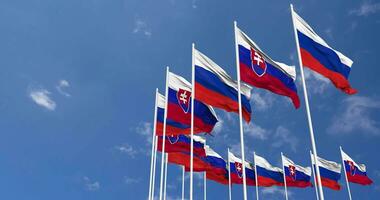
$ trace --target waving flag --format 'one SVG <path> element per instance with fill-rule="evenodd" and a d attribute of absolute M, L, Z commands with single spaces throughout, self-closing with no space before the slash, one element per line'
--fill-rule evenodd
<path fill-rule="evenodd" d="M 302 62 L 303 65 L 331 80 L 332 83 L 339 89 L 348 94 L 355 94 L 357 91 L 351 87 L 348 78 L 351 68 L 353 61 L 338 51 L 330 47 L 297 13 L 293 12 L 293 22 L 295 27 L 297 31 L 297 34 Z"/>
<path fill-rule="evenodd" d="M 208 146 L 206 145 L 205 149 L 206 151 L 206 156 L 204 159 L 209 165 L 209 167 L 206 173 L 206 178 L 217 182 L 223 184 L 228 184 L 227 170 L 227 166 L 226 162 L 221 156 Z"/>
<path fill-rule="evenodd" d="M 169 72 L 168 83 L 168 106 L 167 121 L 175 122 L 182 125 L 187 126 L 180 132 L 172 131 L 169 129 L 167 129 L 167 135 L 190 134 L 191 116 L 191 84 L 183 78 L 173 73 Z M 198 100 L 194 100 L 194 132 L 199 133 L 203 132 L 210 133 L 213 129 L 218 120 L 217 119 L 214 111 L 211 106 L 208 106 Z"/>
<path fill-rule="evenodd" d="M 319 157 L 318 158 L 318 164 L 321 178 L 322 186 L 327 187 L 334 190 L 340 190 L 341 188 L 340 184 L 338 182 L 341 176 L 340 171 L 341 173 L 341 165 L 335 162 L 326 160 Z M 311 159 L 313 164 L 314 170 L 315 168 L 315 164 L 313 155 L 311 153 Z"/>
<path fill-rule="evenodd" d="M 283 175 L 282 169 L 272 166 L 265 158 L 258 156 L 255 153 L 254 158 L 254 159 L 256 167 L 258 179 L 258 186 L 270 187 L 273 186 L 284 186 Z"/>
<path fill-rule="evenodd" d="M 348 181 L 354 183 L 356 183 L 362 185 L 369 185 L 373 183 L 374 182 L 370 179 L 369 178 L 366 173 L 366 166 L 363 164 L 358 164 L 350 157 L 344 152 L 341 149 L 341 153 L 344 164 L 345 169 Z"/>
<path fill-rule="evenodd" d="M 176 135 L 174 136 L 166 136 L 165 143 L 165 151 L 166 153 L 170 153 L 181 152 L 190 153 L 191 141 L 190 137 L 186 135 Z M 206 156 L 205 149 L 205 141 L 202 137 L 193 135 L 194 140 L 193 144 L 194 150 L 194 155 L 196 155 L 200 157 L 202 157 Z M 158 136 L 158 145 L 157 147 L 158 151 L 162 151 L 162 136 Z"/>
<path fill-rule="evenodd" d="M 174 153 L 168 153 L 168 162 L 171 163 L 184 166 L 186 171 L 190 171 L 190 152 L 178 152 Z M 198 156 L 194 154 L 193 167 L 193 171 L 196 172 L 202 172 L 208 170 L 209 166 L 209 164 L 200 156 Z"/>
<path fill-rule="evenodd" d="M 162 135 L 163 133 L 164 112 L 165 110 L 165 98 L 163 95 L 159 94 L 158 93 L 157 104 L 157 115 L 156 130 L 156 134 L 158 135 Z M 179 122 L 172 120 L 168 119 L 166 120 L 167 126 L 166 124 L 167 132 L 168 132 L 172 134 L 186 133 L 190 133 L 190 125 L 183 124 Z"/>
<path fill-rule="evenodd" d="M 214 62 L 196 49 L 194 51 L 195 73 L 195 84 L 196 94 L 195 98 L 209 105 L 226 110 L 228 112 L 233 112 L 238 113 L 238 91 L 237 82 L 232 79 L 223 69 Z M 243 83 L 241 86 L 242 95 L 241 93 L 242 107 L 242 111 L 244 119 L 249 122 L 251 118 L 251 107 L 249 102 L 251 94 L 250 92 L 251 88 Z"/>
<path fill-rule="evenodd" d="M 289 66 L 285 64 L 278 62 L 274 61 L 261 50 L 246 34 L 236 27 L 236 34 L 238 46 L 240 71 L 241 80 L 253 86 L 265 89 L 277 94 L 289 97 L 292 101 L 295 107 L 299 109 L 300 101 L 297 93 L 297 89 L 295 84 L 296 72 L 294 66 Z"/>
<path fill-rule="evenodd" d="M 243 184 L 243 168 L 242 160 L 233 155 L 230 151 L 229 153 L 229 163 L 231 178 L 231 183 L 239 184 Z M 255 173 L 253 165 L 246 161 L 245 162 L 246 181 L 247 185 L 255 186 Z"/>
<path fill-rule="evenodd" d="M 284 156 L 282 158 L 284 169 L 285 176 L 287 187 L 298 187 L 302 188 L 312 186 L 310 179 L 311 179 L 311 168 L 309 167 L 304 167 L 297 165 L 291 160 Z"/>

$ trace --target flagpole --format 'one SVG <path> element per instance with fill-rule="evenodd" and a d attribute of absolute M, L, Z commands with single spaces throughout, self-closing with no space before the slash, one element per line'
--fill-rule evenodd
<path fill-rule="evenodd" d="M 256 159 L 256 154 L 254 151 L 254 163 L 255 175 L 256 189 L 256 200 L 259 200 L 259 196 L 258 189 L 259 185 L 258 180 L 257 170 Z"/>
<path fill-rule="evenodd" d="M 182 166 L 182 200 L 184 200 L 184 192 L 185 188 L 184 190 L 184 186 L 185 182 L 184 184 L 185 180 L 185 168 L 186 167 Z"/>
<path fill-rule="evenodd" d="M 206 175 L 207 171 L 205 171 L 204 174 L 204 200 L 208 199 L 207 198 L 207 182 L 206 184 L 207 180 L 207 173 Z M 206 142 L 205 140 L 204 146 L 206 146 Z"/>
<path fill-rule="evenodd" d="M 247 200 L 247 193 L 245 165 L 245 157 L 244 138 L 243 129 L 242 110 L 241 105 L 242 107 L 241 98 L 241 87 L 240 78 L 239 59 L 238 45 L 237 36 L 237 23 L 238 22 L 234 21 L 234 25 L 235 43 L 236 65 L 237 73 L 238 93 L 239 113 L 240 136 L 240 137 L 242 161 L 243 171 L 242 169 L 243 177 L 243 192 L 244 200 Z"/>
<path fill-rule="evenodd" d="M 168 153 L 165 153 L 165 172 L 164 187 L 164 200 L 166 200 L 166 195 L 167 197 L 166 193 L 167 185 L 167 172 L 168 168 L 167 170 L 168 166 Z"/>
<path fill-rule="evenodd" d="M 347 190 L 349 195 L 349 199 L 352 200 L 351 192 L 350 189 L 348 179 L 346 170 L 344 161 L 343 159 L 342 148 L 340 145 L 340 150 L 342 162 L 342 166 L 344 170 L 345 177 L 347 188 Z"/>
<path fill-rule="evenodd" d="M 192 43 L 192 86 L 191 91 L 192 89 L 191 98 L 191 135 L 190 139 L 191 139 L 190 158 L 190 196 L 190 200 L 193 200 L 193 146 L 194 124 L 194 107 L 195 89 L 195 81 L 194 56 L 195 45 L 196 44 Z"/>
<path fill-rule="evenodd" d="M 313 163 L 312 161 L 312 168 L 311 166 L 313 175 L 314 182 L 314 186 L 316 194 L 317 200 L 319 200 L 318 189 L 318 187 L 317 183 L 316 176 Z M 311 150 L 310 152 L 310 156 L 313 160 Z"/>
<path fill-rule="evenodd" d="M 206 186 L 207 179 L 206 181 L 207 177 L 206 173 L 207 173 L 205 170 L 204 175 L 204 200 L 208 199 L 207 198 L 207 186 L 206 188 L 207 184 Z"/>
<path fill-rule="evenodd" d="M 229 158 L 230 152 L 228 147 L 228 172 L 229 180 L 228 178 L 229 182 L 229 200 L 232 200 L 232 194 L 231 177 L 230 162 L 230 156 Z"/>
<path fill-rule="evenodd" d="M 163 126 L 163 135 L 162 144 L 161 163 L 161 168 L 160 187 L 160 191 L 159 200 L 163 200 L 162 196 L 163 188 L 164 165 L 165 159 L 164 161 L 165 155 L 165 148 L 166 130 L 166 120 L 167 116 L 168 92 L 168 87 L 169 71 L 169 67 L 167 67 L 166 70 L 166 76 L 165 101 L 164 119 Z"/>
<path fill-rule="evenodd" d="M 152 142 L 151 159 L 150 173 L 149 186 L 149 195 L 148 199 L 151 199 L 152 194 L 152 190 L 153 184 L 152 186 L 153 172 L 153 164 L 154 158 L 155 142 L 156 126 L 157 114 L 157 110 L 158 88 L 156 88 L 155 95 L 155 100 L 154 117 L 153 127 L 152 136 Z"/>
<path fill-rule="evenodd" d="M 307 115 L 309 128 L 311 141 L 313 154 L 315 162 L 316 168 L 317 179 L 318 183 L 321 183 L 321 180 L 319 168 L 317 160 L 317 151 L 314 136 L 313 128 L 310 110 L 309 105 L 308 96 L 307 92 L 305 79 L 303 70 L 303 66 L 300 52 L 300 48 L 298 39 L 296 29 L 294 22 L 294 16 L 293 5 L 291 4 L 290 3 L 292 20 L 293 24 L 294 34 L 296 41 L 297 50 L 300 70 L 302 79 L 305 102 Z M 318 184 L 320 199 L 324 200 L 323 190 L 322 188 L 322 184 Z"/>
<path fill-rule="evenodd" d="M 157 154 L 157 150 L 158 146 L 157 148 L 158 140 L 158 136 L 155 136 L 155 146 L 154 155 L 153 170 L 152 185 L 152 187 L 151 200 L 155 199 L 154 198 L 155 188 L 155 184 L 156 170 Z"/>
<path fill-rule="evenodd" d="M 284 161 L 283 157 L 283 153 L 281 151 L 281 156 L 283 171 L 284 184 L 285 188 L 284 186 L 285 190 L 285 194 L 286 200 L 288 200 L 287 187 L 286 179 L 285 170 Z"/>

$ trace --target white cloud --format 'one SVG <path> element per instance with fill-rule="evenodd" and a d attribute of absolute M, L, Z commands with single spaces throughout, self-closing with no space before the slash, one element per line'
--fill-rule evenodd
<path fill-rule="evenodd" d="M 332 29 L 331 27 L 326 29 L 325 28 L 324 32 L 331 40 L 333 38 Z"/>
<path fill-rule="evenodd" d="M 56 103 L 49 97 L 50 93 L 48 90 L 44 89 L 31 89 L 29 93 L 30 98 L 38 105 L 43 107 L 51 111 L 54 111 L 56 107 Z"/>
<path fill-rule="evenodd" d="M 197 0 L 192 0 L 192 8 L 195 9 L 198 7 L 197 4 Z"/>
<path fill-rule="evenodd" d="M 116 146 L 115 145 L 115 149 L 119 151 L 121 153 L 127 154 L 129 157 L 134 158 L 135 158 L 135 157 L 138 152 L 138 151 L 134 149 L 131 145 L 127 144 L 122 144 L 124 145 Z"/>
<path fill-rule="evenodd" d="M 152 36 L 152 32 L 151 31 L 148 27 L 147 23 L 141 19 L 136 19 L 135 21 L 135 25 L 133 31 L 131 31 L 135 34 L 142 34 L 147 37 L 151 37 Z"/>
<path fill-rule="evenodd" d="M 86 176 L 82 178 L 84 179 L 83 180 L 85 185 L 85 189 L 89 191 L 96 191 L 100 189 L 100 183 L 97 181 L 92 181 L 91 179 Z"/>
<path fill-rule="evenodd" d="M 380 124 L 375 120 L 371 118 L 371 113 L 375 111 L 377 112 L 380 108 L 380 100 L 375 100 L 371 98 L 362 96 L 351 96 L 343 100 L 343 107 L 342 112 L 338 112 L 340 114 L 333 117 L 333 121 L 328 129 L 328 133 L 333 134 L 345 134 L 350 133 L 356 131 L 361 134 L 365 133 L 375 135 L 380 135 Z"/>
<path fill-rule="evenodd" d="M 380 11 L 380 3 L 373 3 L 370 1 L 362 1 L 362 2 L 359 8 L 355 9 L 349 11 L 349 14 L 353 14 L 359 16 L 367 16 L 371 14 L 374 14 Z"/>
<path fill-rule="evenodd" d="M 291 132 L 286 128 L 282 126 L 277 127 L 277 128 L 273 137 L 274 143 L 273 141 L 272 146 L 277 148 L 281 147 L 285 145 L 290 147 L 291 150 L 295 152 L 299 141 L 298 142 L 298 138 L 291 134 Z"/>
<path fill-rule="evenodd" d="M 265 187 L 260 190 L 263 195 L 276 195 L 285 196 L 285 191 L 283 187 Z M 288 197 L 293 195 L 292 192 L 291 193 L 288 189 L 287 193 L 288 191 Z"/>
<path fill-rule="evenodd" d="M 125 177 L 124 180 L 125 183 L 128 184 L 136 184 L 141 182 L 141 178 L 137 178 Z"/>
<path fill-rule="evenodd" d="M 307 68 L 304 68 L 304 74 L 308 91 L 309 91 L 314 94 L 323 94 L 327 89 L 330 83 L 330 80 L 315 72 Z M 302 85 L 302 82 L 301 77 L 298 79 Z"/>
<path fill-rule="evenodd" d="M 146 138 L 146 139 L 148 143 L 147 143 L 148 145 L 152 143 L 152 139 L 153 129 L 152 131 L 153 126 L 152 123 L 148 122 L 142 122 L 136 127 L 135 131 L 139 134 Z"/>
<path fill-rule="evenodd" d="M 251 97 L 251 101 L 253 105 L 252 107 L 255 108 L 252 110 L 264 111 L 268 109 L 272 106 L 274 101 L 273 94 L 267 91 L 262 91 L 254 90 Z"/>
<path fill-rule="evenodd" d="M 243 127 L 244 131 L 244 133 L 253 138 L 262 140 L 266 140 L 270 134 L 270 131 L 267 130 L 259 126 L 254 123 L 245 124 L 247 123 L 245 123 Z"/>
<path fill-rule="evenodd" d="M 224 128 L 224 120 L 220 117 L 219 116 L 218 121 L 215 126 L 213 130 L 213 134 L 219 135 L 222 131 Z"/>
<path fill-rule="evenodd" d="M 66 80 L 60 80 L 57 86 L 56 87 L 57 91 L 62 95 L 68 97 L 72 96 L 68 93 L 64 91 L 64 89 L 70 87 L 70 85 L 68 81 Z"/>

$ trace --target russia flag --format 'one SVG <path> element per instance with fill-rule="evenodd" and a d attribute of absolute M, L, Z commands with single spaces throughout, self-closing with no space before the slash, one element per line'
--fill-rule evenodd
<path fill-rule="evenodd" d="M 185 135 L 177 135 L 173 136 L 166 136 L 165 143 L 165 152 L 167 153 L 182 152 L 186 152 L 190 153 L 191 145 L 191 140 L 189 136 Z M 206 156 L 205 149 L 205 141 L 202 137 L 193 135 L 194 140 L 193 144 L 194 149 L 194 155 L 202 157 Z M 158 136 L 157 150 L 162 152 L 162 136 Z"/>
<path fill-rule="evenodd" d="M 158 98 L 156 103 L 157 107 L 157 111 L 156 128 L 156 135 L 162 136 L 163 132 L 164 115 L 165 107 L 165 98 L 163 95 L 159 94 L 158 93 Z M 190 133 L 190 125 L 186 125 L 176 121 L 169 119 L 167 119 L 166 122 L 166 126 L 167 132 L 173 134 Z"/>
<path fill-rule="evenodd" d="M 292 101 L 296 109 L 300 107 L 300 101 L 297 93 L 297 89 L 295 84 L 296 72 L 294 66 L 289 66 L 285 64 L 278 62 L 274 61 L 261 50 L 246 34 L 236 27 L 236 34 L 238 46 L 239 58 L 240 72 L 241 80 L 253 86 L 260 88 L 266 89 L 274 93 L 285 96 L 289 97 Z"/>
<path fill-rule="evenodd" d="M 181 133 L 184 134 L 190 134 L 191 116 L 191 85 L 188 81 L 181 77 L 173 73 L 169 72 L 168 77 L 168 84 L 167 121 L 171 122 L 175 122 L 185 126 Z M 215 113 L 212 107 L 206 105 L 198 100 L 194 100 L 194 133 L 199 133 L 203 132 L 210 133 L 213 129 L 215 125 L 218 121 Z M 181 134 L 177 132 L 171 132 L 171 130 L 167 128 L 167 135 L 170 135 Z"/>
<path fill-rule="evenodd" d="M 284 186 L 283 174 L 282 169 L 272 166 L 265 158 L 258 156 L 255 153 L 254 158 L 254 162 L 255 162 L 258 179 L 258 186 L 270 187 L 273 186 Z"/>
<path fill-rule="evenodd" d="M 302 62 L 303 65 L 309 68 L 327 78 L 339 89 L 348 94 L 355 94 L 357 91 L 351 87 L 348 78 L 353 62 L 352 60 L 341 53 L 339 51 L 335 50 L 328 45 L 297 13 L 293 12 L 293 22 L 295 27 L 297 31 L 297 34 Z"/>
<path fill-rule="evenodd" d="M 282 158 L 284 170 L 286 182 L 287 187 L 299 187 L 301 188 L 308 187 L 312 186 L 310 179 L 311 179 L 311 168 L 309 167 L 304 167 L 297 165 L 291 160 L 288 158 L 284 156 L 282 156 Z"/>
<path fill-rule="evenodd" d="M 341 177 L 341 165 L 335 162 L 326 160 L 319 157 L 318 158 L 318 164 L 321 178 L 322 186 L 327 187 L 333 190 L 340 190 L 341 188 L 340 184 L 338 182 Z M 311 158 L 313 165 L 314 169 L 316 169 L 313 155 L 311 153 Z"/>
<path fill-rule="evenodd" d="M 209 167 L 206 173 L 206 178 L 217 182 L 223 184 L 228 184 L 227 170 L 227 166 L 226 162 L 221 156 L 208 146 L 206 145 L 205 149 L 206 151 L 206 156 L 204 159 L 209 165 Z"/>
<path fill-rule="evenodd" d="M 366 166 L 363 164 L 358 164 L 352 159 L 344 152 L 341 149 L 341 152 L 342 158 L 344 162 L 345 171 L 349 182 L 356 183 L 362 185 L 369 185 L 373 183 L 373 181 L 367 176 L 366 171 Z"/>
<path fill-rule="evenodd" d="M 237 82 L 232 79 L 223 69 L 210 59 L 199 51 L 194 49 L 195 77 L 195 98 L 209 105 L 231 112 L 239 113 L 238 98 L 238 89 Z M 250 104 L 251 88 L 245 84 L 241 84 L 241 89 L 242 111 L 244 119 L 249 122 L 251 118 L 251 108 Z"/>
<path fill-rule="evenodd" d="M 233 155 L 230 151 L 228 155 L 230 173 L 231 179 L 231 183 L 239 184 L 243 184 L 243 171 L 242 160 Z M 247 185 L 255 186 L 255 173 L 253 165 L 246 161 L 245 162 L 246 182 Z"/>

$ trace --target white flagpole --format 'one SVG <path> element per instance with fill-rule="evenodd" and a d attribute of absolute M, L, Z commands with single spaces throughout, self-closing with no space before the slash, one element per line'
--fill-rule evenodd
<path fill-rule="evenodd" d="M 165 153 L 165 172 L 164 187 L 164 200 L 166 200 L 167 194 L 166 196 L 167 182 L 167 172 L 168 168 L 167 170 L 168 166 L 168 153 Z"/>
<path fill-rule="evenodd" d="M 190 200 L 193 200 L 193 144 L 194 126 L 194 107 L 195 89 L 195 81 L 194 56 L 195 45 L 196 44 L 192 43 L 192 82 L 191 105 L 191 138 L 190 136 L 191 141 L 190 158 L 190 196 Z"/>
<path fill-rule="evenodd" d="M 206 172 L 207 173 L 205 170 L 204 175 L 204 200 L 208 199 L 207 198 L 207 186 L 206 188 L 207 184 L 206 186 L 207 178 Z"/>
<path fill-rule="evenodd" d="M 300 52 L 300 48 L 298 38 L 294 21 L 294 15 L 293 6 L 292 4 L 290 5 L 291 9 L 292 20 L 293 24 L 294 34 L 296 42 L 297 51 L 298 55 L 299 65 L 300 70 L 302 79 L 305 102 L 307 115 L 309 128 L 311 141 L 313 154 L 315 162 L 316 168 L 317 179 L 318 183 L 321 183 L 320 171 L 319 170 L 317 159 L 317 151 L 314 136 L 313 128 L 310 110 L 309 105 L 308 96 L 307 92 L 305 79 L 303 70 L 303 66 Z M 320 200 L 324 200 L 323 190 L 321 184 L 318 185 L 319 190 Z"/>
<path fill-rule="evenodd" d="M 158 140 L 158 136 L 155 136 L 155 148 L 154 155 L 153 170 L 152 185 L 152 187 L 151 200 L 155 199 L 154 198 L 155 188 L 155 184 L 156 170 L 157 154 L 157 150 L 158 146 L 157 148 Z"/>
<path fill-rule="evenodd" d="M 184 200 L 184 194 L 185 188 L 184 190 L 185 178 L 185 168 L 186 167 L 182 166 L 182 200 Z"/>
<path fill-rule="evenodd" d="M 318 190 L 317 179 L 316 181 L 316 176 L 313 163 L 312 161 L 311 165 L 312 163 L 312 168 L 311 166 L 313 175 L 314 182 L 314 186 L 316 194 L 316 199 L 319 200 Z M 310 157 L 312 156 L 312 152 L 310 150 Z"/>
<path fill-rule="evenodd" d="M 255 175 L 256 189 L 256 200 L 259 200 L 259 196 L 258 189 L 259 185 L 257 171 L 256 158 L 256 154 L 254 151 L 254 163 Z"/>
<path fill-rule="evenodd" d="M 231 177 L 230 162 L 230 158 L 229 156 L 230 152 L 228 147 L 228 169 L 229 183 L 229 200 L 232 200 L 232 192 Z"/>
<path fill-rule="evenodd" d="M 243 192 L 244 200 L 247 200 L 247 193 L 245 165 L 245 155 L 244 140 L 243 127 L 242 110 L 241 105 L 242 107 L 241 98 L 241 85 L 240 78 L 239 59 L 238 45 L 237 36 L 237 23 L 238 22 L 234 21 L 234 25 L 235 43 L 236 65 L 237 72 L 238 92 L 239 113 L 240 136 L 241 149 L 242 161 L 242 165 L 243 171 L 242 169 L 243 177 Z"/>
<path fill-rule="evenodd" d="M 347 175 L 345 165 L 343 158 L 342 148 L 340 145 L 340 150 L 342 162 L 342 166 L 344 170 L 345 177 L 347 188 L 348 193 L 349 195 L 349 199 L 352 200 L 351 192 L 350 189 Z"/>
<path fill-rule="evenodd" d="M 286 179 L 285 170 L 284 161 L 283 157 L 283 153 L 281 151 L 281 156 L 283 171 L 284 184 L 285 188 L 284 186 L 285 190 L 285 199 L 288 200 L 287 187 Z"/>
<path fill-rule="evenodd" d="M 163 128 L 163 136 L 162 143 L 161 162 L 161 168 L 160 187 L 160 191 L 159 200 L 163 200 L 163 187 L 164 171 L 164 167 L 165 159 L 164 161 L 165 155 L 165 148 L 166 130 L 166 123 L 167 113 L 168 95 L 168 85 L 169 71 L 169 67 L 167 67 L 166 72 L 166 76 L 165 101 L 164 119 Z"/>
<path fill-rule="evenodd" d="M 154 187 L 152 181 L 154 175 L 153 172 L 154 153 L 155 147 L 156 124 L 157 116 L 157 106 L 158 88 L 156 88 L 155 96 L 155 100 L 154 117 L 153 127 L 152 136 L 152 142 L 151 159 L 150 173 L 149 188 L 149 195 L 148 199 L 151 199 L 152 193 L 152 188 Z"/>

